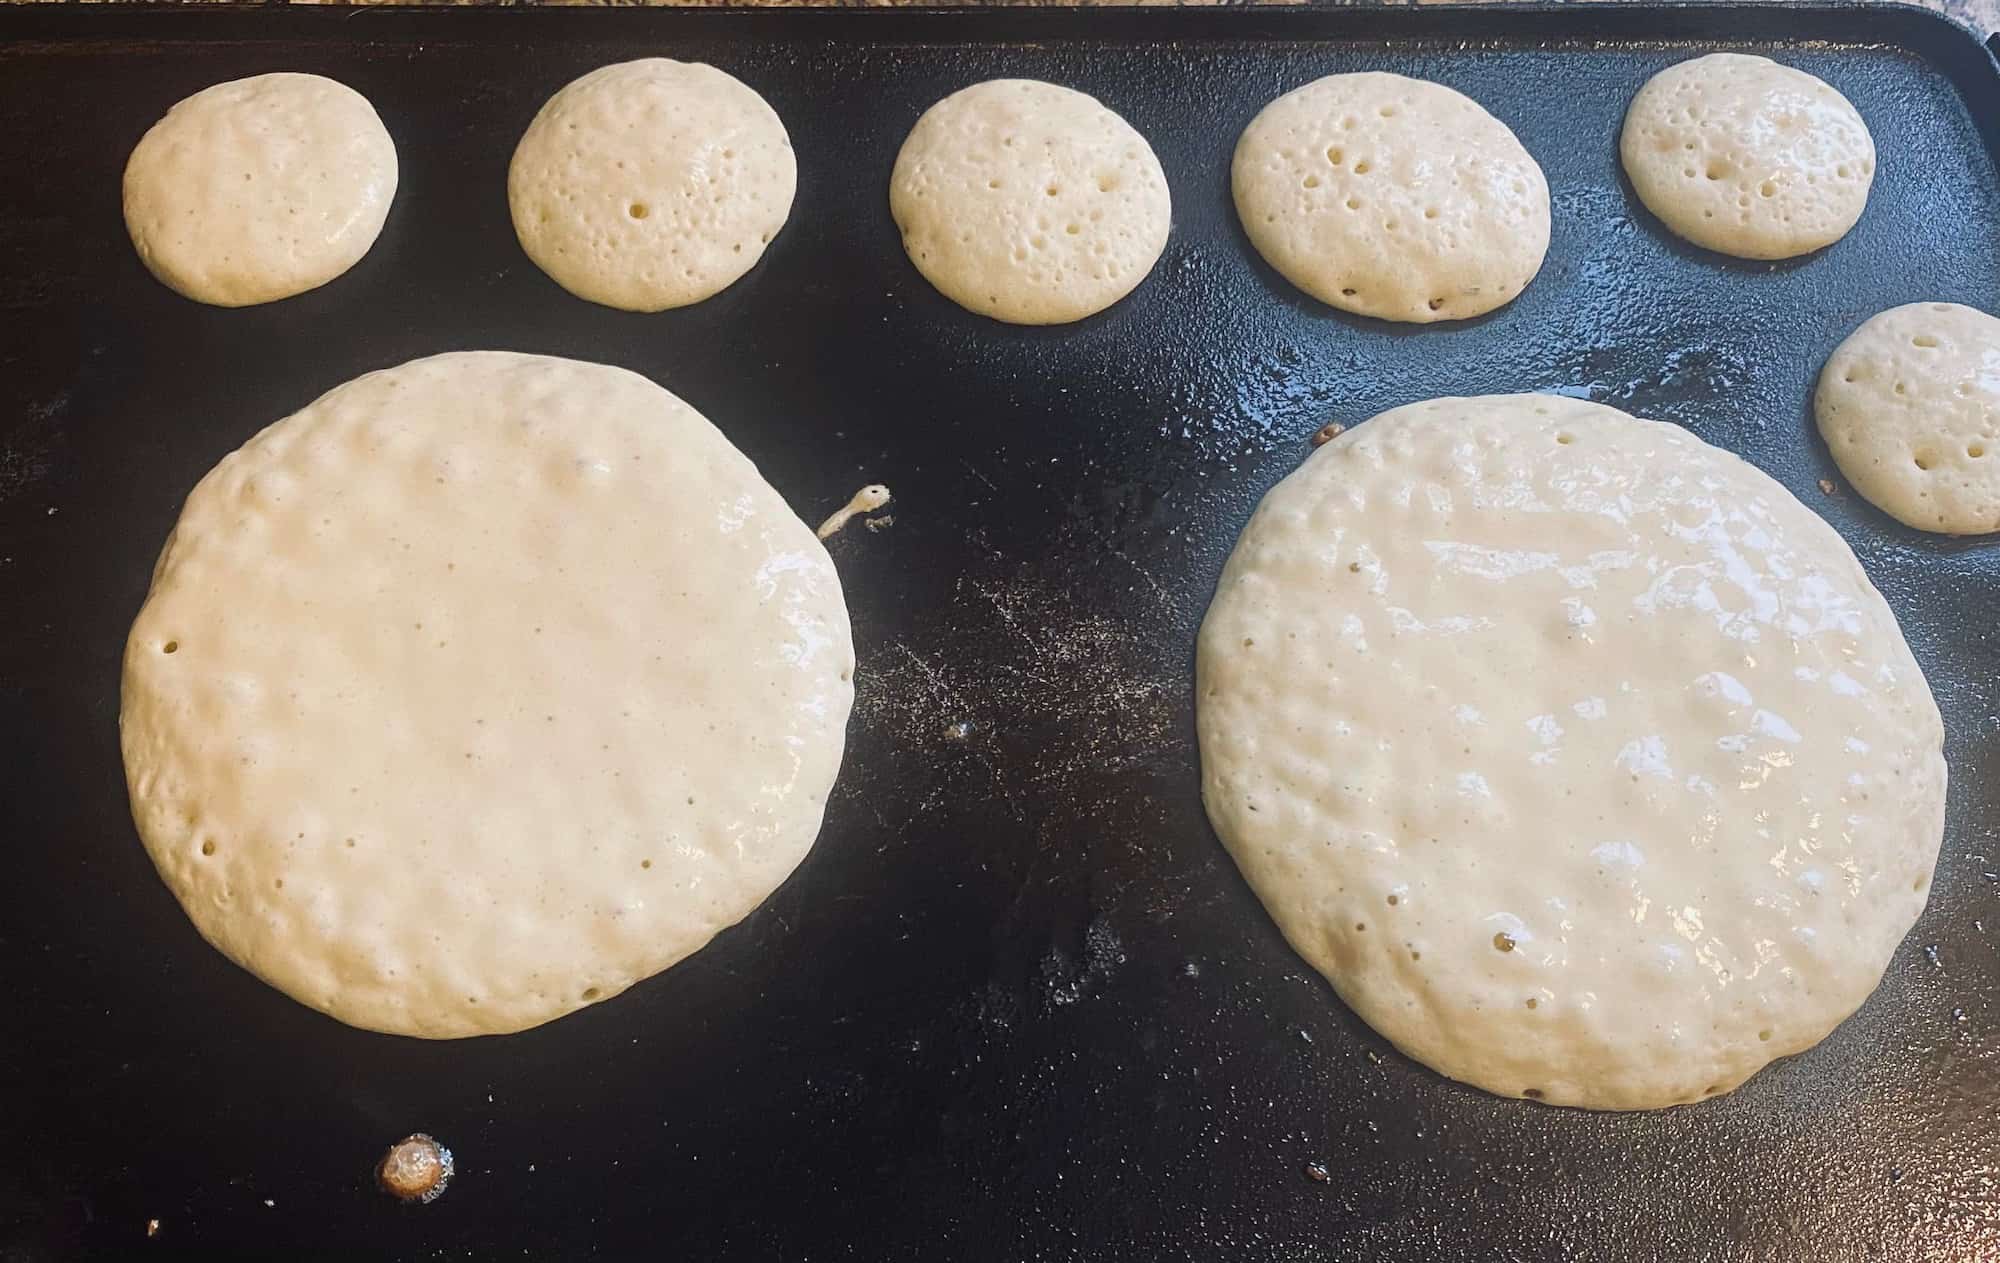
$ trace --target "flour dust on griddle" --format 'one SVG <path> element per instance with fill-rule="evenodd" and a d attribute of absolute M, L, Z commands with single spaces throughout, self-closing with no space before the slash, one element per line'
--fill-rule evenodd
<path fill-rule="evenodd" d="M 1188 687 L 1184 648 L 1175 643 L 1182 603 L 1164 583 L 1114 545 L 1080 527 L 1066 529 L 1049 559 L 1020 560 L 990 549 L 954 581 L 948 602 L 918 615 L 911 635 L 873 648 L 868 668 L 856 673 L 858 724 L 883 731 L 901 747 L 928 750 L 935 778 L 913 814 L 920 815 L 972 782 L 987 782 L 1017 814 L 1030 794 L 1042 809 L 1069 810 L 1084 785 L 1099 784 L 1185 740 L 1173 729 L 1173 716 Z"/>

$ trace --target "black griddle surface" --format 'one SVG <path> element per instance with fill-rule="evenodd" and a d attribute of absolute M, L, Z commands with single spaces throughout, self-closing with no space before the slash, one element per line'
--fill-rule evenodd
<path fill-rule="evenodd" d="M 1636 8 L 1533 11 L 759 13 L 14 10 L 0 21 L 0 536 L 0 1260 L 116 1254 L 841 1259 L 1972 1259 L 2000 1253 L 2000 546 L 1907 532 L 1845 490 L 1811 430 L 1807 394 L 1824 356 L 1867 315 L 1922 298 L 2000 309 L 2000 72 L 1972 37 L 1916 10 Z M 1225 554 L 1259 495 L 1301 459 L 1314 429 L 1434 395 L 1555 388 L 1679 423 L 1766 468 L 1843 531 L 1901 617 L 1946 715 L 1952 806 L 1932 904 L 1865 1009 L 1822 1045 L 1697 1108 L 1611 1117 L 1496 1100 L 1395 1055 L 1288 949 L 1215 840 L 1200 808 L 1190 692 L 1193 636 Z M 599 359 L 647 373 L 706 411 L 810 522 L 871 480 L 894 487 L 893 525 L 833 540 L 855 620 L 860 690 L 844 771 L 815 851 L 769 903 L 697 956 L 612 1001 L 517 1037 L 433 1044 L 348 1030 L 255 981 L 202 942 L 155 874 L 130 825 L 116 739 L 120 645 L 183 495 L 212 463 L 259 428 L 359 372 L 459 348 L 503 348 Z M 1239 129 L 1268 98 L 1323 73 L 1390 68 L 1464 89 L 1513 127 L 1550 176 L 1555 228 L 1546 268 L 1518 302 L 1483 320 L 1416 330 L 1345 317 L 1303 298 L 1257 262 L 1233 221 L 1226 170 Z M 754 272 L 711 302 L 655 317 L 616 313 L 568 297 L 521 256 L 507 221 L 504 169 L 518 134 L 549 93 L 592 66 L 648 54 L 714 61 L 763 91 L 791 128 L 802 163 L 793 219 Z M 906 263 L 886 211 L 886 176 L 906 128 L 939 95 L 996 74 L 1050 78 L 1097 94 L 1153 140 L 1174 188 L 1176 229 L 1157 270 L 1129 301 L 1073 327 L 1015 330 L 960 312 Z M 352 273 L 303 298 L 234 312 L 184 302 L 146 276 L 121 226 L 118 178 L 129 147 L 172 101 L 211 82 L 280 68 L 328 73 L 372 98 L 400 147 L 403 183 L 381 241 Z M 1770 53 L 1830 80 L 1866 115 L 1882 154 L 1871 206 L 1851 236 L 1819 256 L 1778 266 L 1733 262 L 1680 244 L 1634 204 L 1614 158 L 1623 106 L 1651 72 L 1723 46 Z M 406 1210 L 371 1189 L 369 1167 L 390 1141 L 426 1129 L 457 1150 L 458 1184 L 436 1205 Z"/>

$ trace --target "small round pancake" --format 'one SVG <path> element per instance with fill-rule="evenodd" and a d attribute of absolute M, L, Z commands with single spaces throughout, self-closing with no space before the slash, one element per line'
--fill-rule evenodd
<path fill-rule="evenodd" d="M 1131 292 L 1148 274 L 1164 249 L 1171 226 L 1171 199 L 1165 175 L 1147 140 L 1119 116 L 1090 96 L 1052 83 L 1014 79 L 978 83 L 942 99 L 922 115 L 901 147 L 891 178 L 890 208 L 909 256 L 926 279 L 948 298 L 973 312 L 1009 323 L 1039 325 L 1075 321 L 1101 311 Z"/>
<path fill-rule="evenodd" d="M 135 823 L 158 869 L 202 934 L 226 955 L 299 1001 L 361 1028 L 437 1038 L 521 1030 L 609 996 L 687 956 L 754 908 L 791 873 L 812 844 L 841 757 L 854 661 L 841 587 L 824 549 L 742 454 L 692 408 L 640 376 L 604 365 L 505 353 L 459 353 L 420 360 L 353 380 L 257 435 L 198 483 L 165 547 L 126 646 L 120 733 Z"/>
<path fill-rule="evenodd" d="M 1672 232 L 1700 246 L 1744 259 L 1781 259 L 1818 251 L 1847 234 L 1863 213 L 1875 167 L 1875 144 L 1862 118 L 1842 94 L 1814 76 L 1759 56 L 1719 52 L 1679 63 L 1655 75 L 1636 95 L 1627 113 L 1621 137 L 1622 162 L 1640 199 Z"/>
<path fill-rule="evenodd" d="M 796 158 L 783 122 L 757 92 L 713 65 L 650 58 L 600 67 L 562 88 L 542 107 L 516 147 L 509 170 L 509 200 L 515 231 L 526 254 L 554 280 L 577 297 L 620 309 L 649 312 L 689 305 L 714 295 L 751 270 L 788 218 L 797 185 Z"/>
<path fill-rule="evenodd" d="M 218 84 L 178 102 L 144 136 L 130 155 L 123 177 L 123 211 L 130 236 L 142 261 L 161 282 L 190 299 L 232 308 L 273 301 L 315 289 L 343 273 L 365 255 L 379 234 L 398 185 L 398 163 L 394 144 L 370 103 L 351 88 L 314 74 L 274 73 Z"/>
<path fill-rule="evenodd" d="M 1389 320 L 1419 323 L 1475 317 L 1512 301 L 1537 274 L 1547 249 L 1551 224 L 1548 186 L 1542 171 L 1509 128 L 1468 97 L 1442 85 L 1387 72 L 1328 75 L 1272 101 L 1248 124 L 1235 149 L 1232 178 L 1236 210 L 1253 245 L 1272 267 L 1309 295 L 1342 310 Z"/>
<path fill-rule="evenodd" d="M 1811 1047 L 1868 997 L 1925 902 L 1942 835 L 1946 780 L 1939 711 L 1890 611 L 1838 534 L 1764 473 L 1679 429 L 1580 401 L 1540 395 L 1437 400 L 1390 411 L 1331 440 L 1264 498 L 1229 559 L 1198 640 L 1197 696 L 1204 799 L 1217 832 L 1288 939 L 1365 1021 L 1421 1063 L 1497 1094 L 1602 1109 L 1657 1108 L 1727 1092 L 1772 1059 Z"/>
<path fill-rule="evenodd" d="M 1915 303 L 1888 309 L 1865 322 L 1836 349 L 1820 375 L 1814 402 L 1818 428 L 1844 475 L 1865 498 L 1896 519 L 1917 529 L 1956 535 L 2000 532 L 2000 319 L 1961 304 Z"/>

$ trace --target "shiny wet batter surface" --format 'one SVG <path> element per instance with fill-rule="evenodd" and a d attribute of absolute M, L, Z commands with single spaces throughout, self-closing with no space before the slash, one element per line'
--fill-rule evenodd
<path fill-rule="evenodd" d="M 1730 1089 L 1772 1058 L 1810 1047 L 1866 997 L 1925 902 L 1943 823 L 1945 780 L 1939 712 L 1890 612 L 1838 535 L 1765 474 L 1675 428 L 1565 397 L 1517 395 L 1411 404 L 1346 431 L 1267 496 L 1233 552 L 1201 634 L 1196 679 L 1206 802 L 1219 833 L 1286 935 L 1370 1024 L 1427 1065 L 1503 1095 L 1600 1108 L 1644 1108 L 1696 1101 Z"/>

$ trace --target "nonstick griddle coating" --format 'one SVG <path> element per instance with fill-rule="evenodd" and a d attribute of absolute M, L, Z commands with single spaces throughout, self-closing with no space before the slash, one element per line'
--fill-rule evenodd
<path fill-rule="evenodd" d="M 2000 545 L 1916 536 L 1844 490 L 1811 429 L 1807 395 L 1822 358 L 1868 314 L 1921 298 L 2000 310 L 2000 72 L 1970 36 L 1916 11 L 1712 9 L 902 13 L 51 11 L 31 5 L 0 21 L 0 578 L 0 1255 L 39 1260 L 144 1246 L 157 1257 L 632 1257 L 799 1259 L 1965 1259 L 2000 1247 L 1992 1168 L 2000 1148 Z M 1947 717 L 1950 823 L 1931 908 L 1862 1012 L 1825 1043 L 1721 1100 L 1669 1113 L 1609 1117 L 1505 1102 L 1442 1080 L 1387 1049 L 1284 944 L 1206 826 L 1192 738 L 1192 639 L 1225 554 L 1259 495 L 1305 455 L 1313 431 L 1431 395 L 1560 388 L 1685 425 L 1773 473 L 1847 535 L 1902 619 Z M 157 550 L 194 480 L 257 429 L 362 370 L 478 346 L 581 356 L 646 372 L 716 419 L 810 523 L 874 480 L 894 487 L 893 525 L 834 537 L 862 660 L 848 759 L 817 849 L 777 896 L 693 959 L 605 1004 L 520 1036 L 436 1045 L 351 1031 L 283 998 L 203 944 L 154 873 L 130 826 L 116 740 L 119 652 Z M 1554 189 L 1554 238 L 1541 277 L 1508 309 L 1469 324 L 1413 331 L 1334 315 L 1258 264 L 1233 222 L 1227 160 L 1242 125 L 1273 95 L 1324 73 L 1369 67 L 1440 79 L 1482 101 L 1539 157 Z M 592 66 L 649 54 L 714 61 L 760 90 L 783 116 L 801 157 L 797 208 L 760 267 L 712 301 L 655 317 L 615 313 L 567 297 L 519 253 L 503 196 L 511 146 L 548 93 Z M 1059 330 L 1003 329 L 938 297 L 904 259 L 886 210 L 888 169 L 909 123 L 946 91 L 999 74 L 1048 78 L 1092 92 L 1150 137 L 1173 183 L 1176 229 L 1154 276 L 1108 313 Z M 116 188 L 128 148 L 172 101 L 210 82 L 280 68 L 332 74 L 373 100 L 400 146 L 403 185 L 379 244 L 349 275 L 296 300 L 237 312 L 191 305 L 150 280 L 124 238 Z M 1866 115 L 1883 157 L 1868 214 L 1825 254 L 1777 267 L 1705 255 L 1663 233 L 1622 186 L 1614 144 L 1626 100 L 1659 67 L 1732 40 L 1827 78 Z M 405 1208 L 373 1187 L 383 1149 L 418 1130 L 453 1148 L 458 1178 L 435 1205 Z"/>

